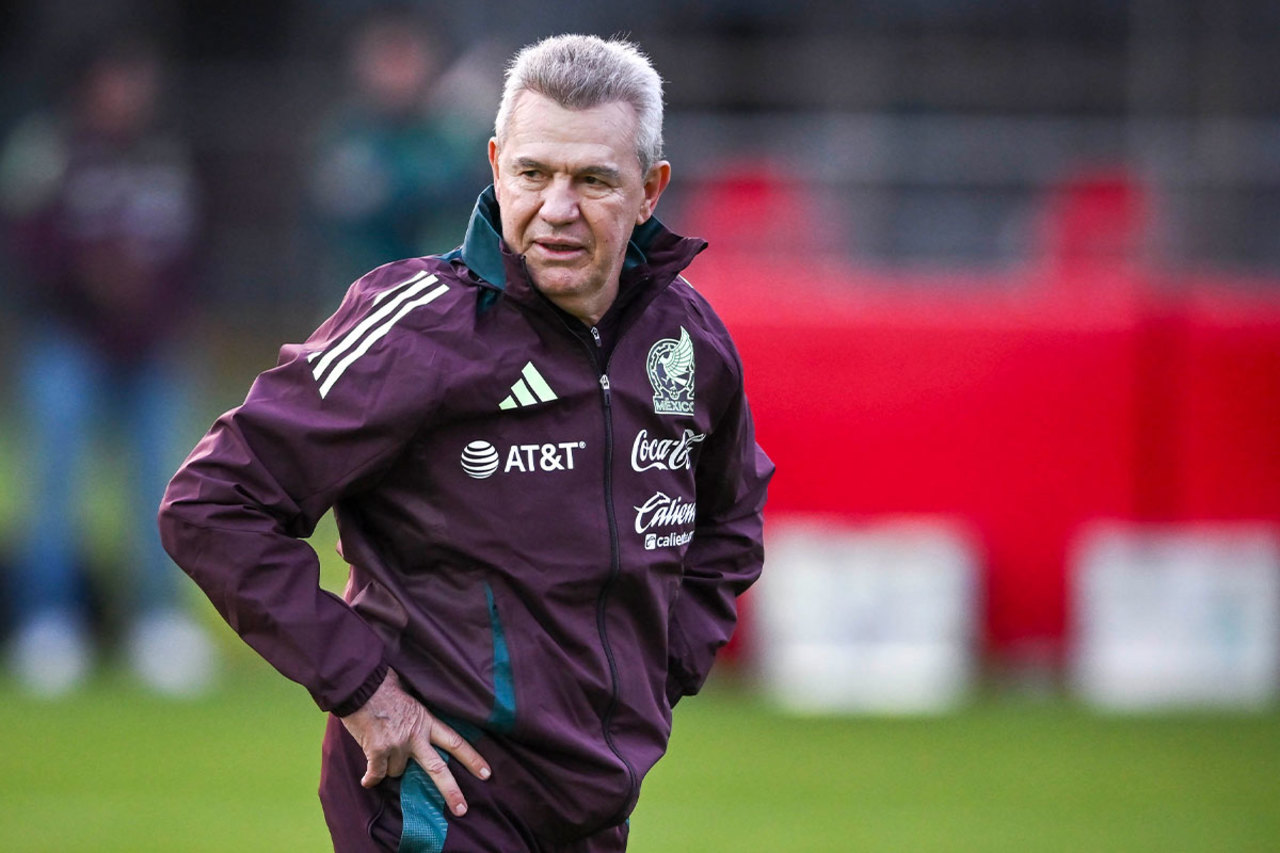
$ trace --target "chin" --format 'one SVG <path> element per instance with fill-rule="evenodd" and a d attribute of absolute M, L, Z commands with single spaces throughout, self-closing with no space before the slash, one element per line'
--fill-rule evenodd
<path fill-rule="evenodd" d="M 531 276 L 538 289 L 547 295 L 571 296 L 586 289 L 578 276 L 565 276 L 562 271 L 541 271 L 531 270 Z"/>

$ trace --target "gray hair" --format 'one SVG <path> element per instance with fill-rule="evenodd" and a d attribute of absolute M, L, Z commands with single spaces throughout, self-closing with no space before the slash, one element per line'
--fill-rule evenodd
<path fill-rule="evenodd" d="M 513 59 L 507 69 L 502 96 L 495 122 L 495 135 L 501 143 L 519 94 L 529 91 L 548 97 L 567 109 L 583 110 L 608 103 L 623 102 L 632 106 L 637 118 L 636 149 L 642 172 L 646 175 L 652 166 L 663 158 L 662 124 L 663 118 L 662 81 L 647 57 L 632 43 L 619 39 L 605 40 L 589 35 L 561 35 L 548 38 L 522 49 Z"/>

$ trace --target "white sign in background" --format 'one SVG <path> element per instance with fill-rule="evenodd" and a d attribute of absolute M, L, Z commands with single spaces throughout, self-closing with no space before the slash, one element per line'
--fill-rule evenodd
<path fill-rule="evenodd" d="M 755 595 L 761 673 L 767 692 L 784 707 L 799 712 L 933 713 L 950 710 L 966 699 L 975 677 L 975 638 L 979 619 L 978 564 L 966 537 L 949 522 L 920 518 L 852 526 L 833 521 L 793 519 L 775 522 L 767 543 L 767 566 Z"/>
<path fill-rule="evenodd" d="M 1260 707 L 1276 700 L 1280 675 L 1280 537 L 1272 526 L 1240 524 L 1193 524 L 1181 526 L 1099 524 L 1082 536 L 1071 575 L 1075 638 L 1071 666 L 1073 687 L 1090 704 L 1109 710 L 1145 710 L 1184 707 Z"/>

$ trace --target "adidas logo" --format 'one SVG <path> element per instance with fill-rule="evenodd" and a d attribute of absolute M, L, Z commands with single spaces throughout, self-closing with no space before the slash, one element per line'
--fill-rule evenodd
<path fill-rule="evenodd" d="M 511 387 L 511 394 L 502 400 L 499 406 L 500 410 L 507 410 L 555 401 L 558 397 L 535 367 L 532 362 L 528 362 L 521 371 L 522 378 L 516 381 Z"/>

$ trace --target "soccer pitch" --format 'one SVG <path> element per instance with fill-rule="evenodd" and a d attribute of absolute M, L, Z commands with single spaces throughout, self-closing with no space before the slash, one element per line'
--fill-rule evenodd
<path fill-rule="evenodd" d="M 1280 846 L 1280 715 L 1208 714 L 1124 717 L 1097 716 L 1063 701 L 985 700 L 960 713 L 934 718 L 795 718 L 779 713 L 748 690 L 722 683 L 680 705 L 670 754 L 649 777 L 632 824 L 632 851 L 1099 851 L 1275 850 Z M 323 716 L 304 693 L 246 654 L 232 651 L 222 689 L 207 699 L 177 703 L 147 696 L 120 674 L 101 675 L 81 696 L 52 704 L 23 699 L 0 683 L 0 849 L 7 851 L 305 851 L 330 849 L 315 793 Z"/>
<path fill-rule="evenodd" d="M 677 707 L 671 752 L 648 778 L 632 823 L 632 853 L 818 853 L 859 851 L 1280 851 L 1280 707 L 1263 714 L 1097 715 L 1065 700 L 988 697 L 953 715 L 918 718 L 848 717 L 797 718 L 781 713 L 754 693 L 723 679 Z M 72 699 L 50 704 L 22 698 L 0 673 L 0 850 L 4 853 L 321 851 L 331 849 L 316 795 L 323 716 L 302 689 L 278 676 L 218 624 L 227 659 L 222 688 L 206 699 L 177 703 L 149 696 L 111 668 Z M 113 496 L 111 463 L 92 480 L 89 521 L 97 552 L 110 558 L 123 502 Z M 314 537 L 328 588 L 341 588 L 344 567 L 333 554 L 334 532 L 328 519 Z M 0 475 L 0 533 L 15 523 L 18 495 Z M 0 471 L 11 471 L 16 454 L 0 418 Z"/>

